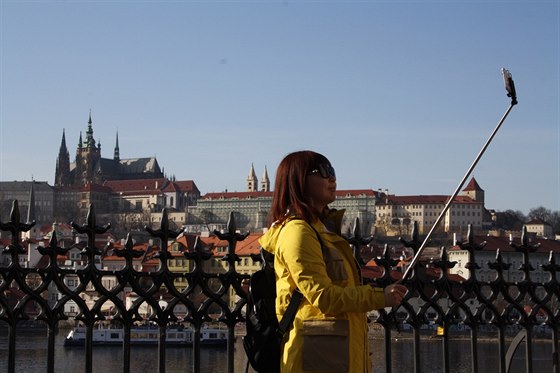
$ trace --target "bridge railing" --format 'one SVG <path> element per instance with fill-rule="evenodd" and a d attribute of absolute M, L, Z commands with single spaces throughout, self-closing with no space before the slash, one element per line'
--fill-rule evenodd
<path fill-rule="evenodd" d="M 166 369 L 166 329 L 178 323 L 188 326 L 193 331 L 192 354 L 192 372 L 204 372 L 200 357 L 203 328 L 210 323 L 220 322 L 227 327 L 227 371 L 234 372 L 234 356 L 235 332 L 244 322 L 244 307 L 247 301 L 246 284 L 249 274 L 236 271 L 240 259 L 235 247 L 248 236 L 238 233 L 232 213 L 225 232 L 215 232 L 219 239 L 228 242 L 227 253 L 221 258 L 226 268 L 219 273 L 205 270 L 205 263 L 212 259 L 212 254 L 197 238 L 193 246 L 182 254 L 189 264 L 183 272 L 168 265 L 175 257 L 167 247 L 181 232 L 171 230 L 165 209 L 159 228 L 145 227 L 151 236 L 161 241 L 161 247 L 154 257 L 159 262 L 157 268 L 148 272 L 136 269 L 135 260 L 146 253 L 135 249 L 129 233 L 123 248 L 113 251 L 125 263 L 120 270 L 104 270 L 97 265 L 102 252 L 96 245 L 96 237 L 108 231 L 110 226 L 98 226 L 92 205 L 83 225 L 72 223 L 73 230 L 87 237 L 87 242 L 81 250 L 84 266 L 70 268 L 59 263 L 59 256 L 65 256 L 72 247 L 60 247 L 54 230 L 48 244 L 37 248 L 47 265 L 29 269 L 19 260 L 26 252 L 21 234 L 30 230 L 34 223 L 21 223 L 18 205 L 15 200 L 9 222 L 0 222 L 0 230 L 11 233 L 11 240 L 0 255 L 9 257 L 6 265 L 0 267 L 0 327 L 7 327 L 8 373 L 16 372 L 17 335 L 23 322 L 30 319 L 42 321 L 47 327 L 47 372 L 55 372 L 55 336 L 60 324 L 73 318 L 85 328 L 84 366 L 87 373 L 93 371 L 94 328 L 101 322 L 118 322 L 123 328 L 123 373 L 131 370 L 131 330 L 136 324 L 148 322 L 158 327 L 158 370 L 163 373 Z M 511 269 L 498 251 L 493 262 L 486 263 L 496 274 L 492 281 L 482 281 L 476 278 L 479 267 L 476 260 L 481 246 L 476 244 L 470 231 L 467 240 L 459 245 L 469 253 L 468 274 L 465 278 L 450 275 L 449 269 L 456 264 L 448 259 L 446 248 L 442 248 L 440 257 L 417 266 L 403 282 L 410 290 L 399 309 L 380 310 L 372 319 L 379 327 L 384 343 L 386 373 L 392 371 L 392 346 L 396 333 L 409 333 L 413 341 L 413 364 L 415 372 L 422 372 L 422 345 L 427 325 L 437 325 L 442 345 L 442 371 L 451 373 L 449 344 L 452 340 L 449 331 L 458 326 L 466 330 L 470 342 L 471 372 L 479 372 L 479 333 L 489 327 L 497 333 L 498 352 L 496 358 L 500 373 L 508 372 L 517 347 L 523 344 L 525 352 L 525 371 L 532 372 L 534 331 L 538 327 L 547 331 L 544 338 L 551 343 L 551 364 L 554 372 L 559 373 L 558 340 L 560 286 L 557 277 L 560 268 L 553 253 L 541 269 L 549 274 L 547 281 L 533 282 L 531 274 L 534 270 L 530 262 L 530 255 L 535 249 L 524 237 L 515 248 L 522 256 L 523 281 L 508 282 L 505 273 Z M 398 262 L 390 256 L 387 246 L 383 255 L 375 259 L 381 274 L 369 280 L 381 287 L 399 280 Z M 359 229 L 355 229 L 351 237 L 347 237 L 360 261 L 358 248 L 369 240 L 360 235 Z M 410 241 L 401 241 L 415 252 L 421 244 L 414 230 Z M 67 286 L 67 278 L 77 278 L 76 286 Z M 123 293 L 134 293 L 134 300 L 126 300 Z M 77 305 L 73 313 L 68 310 L 67 304 Z M 165 302 L 159 301 L 162 293 L 166 294 Z M 50 300 L 53 293 L 57 293 L 55 302 Z M 237 302 L 229 302 L 233 296 Z M 177 283 L 186 284 L 178 288 Z"/>

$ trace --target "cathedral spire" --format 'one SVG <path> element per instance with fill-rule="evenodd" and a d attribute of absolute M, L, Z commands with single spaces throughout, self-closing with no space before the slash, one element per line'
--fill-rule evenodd
<path fill-rule="evenodd" d="M 90 111 L 88 121 L 88 125 L 85 138 L 82 144 L 82 135 L 80 132 L 80 143 L 78 147 L 74 169 L 71 171 L 74 176 L 72 182 L 74 184 L 86 184 L 99 182 L 102 178 L 103 171 L 100 167 L 101 151 L 101 144 L 97 145 L 93 136 L 93 132 L 91 109 Z"/>
<path fill-rule="evenodd" d="M 69 183 L 70 171 L 70 160 L 69 153 L 67 149 L 65 135 L 65 131 L 63 128 L 63 133 L 56 164 L 55 175 L 55 185 L 64 185 Z"/>
<path fill-rule="evenodd" d="M 114 151 L 114 160 L 116 161 L 120 161 L 120 154 L 119 145 L 118 136 L 118 132 L 117 130 L 116 137 L 116 143 Z"/>
<path fill-rule="evenodd" d="M 59 154 L 64 154 L 68 153 L 67 147 L 66 144 L 65 133 L 65 129 L 63 129 L 63 131 L 61 143 L 59 151 Z"/>
<path fill-rule="evenodd" d="M 86 134 L 85 147 L 90 148 L 94 148 L 96 147 L 96 143 L 93 137 L 92 119 L 91 116 L 91 108 L 90 110 L 88 124 L 88 130 L 87 128 Z"/>

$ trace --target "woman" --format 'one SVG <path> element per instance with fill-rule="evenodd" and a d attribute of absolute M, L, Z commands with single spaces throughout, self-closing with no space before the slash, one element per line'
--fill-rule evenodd
<path fill-rule="evenodd" d="M 374 288 L 368 285 L 362 285 L 357 263 L 352 254 L 351 248 L 340 232 L 342 212 L 328 209 L 328 204 L 335 200 L 336 186 L 335 172 L 327 158 L 320 154 L 310 151 L 299 151 L 287 155 L 281 162 L 277 170 L 273 200 L 269 216 L 272 225 L 260 240 L 262 247 L 275 255 L 276 286 L 277 290 L 276 307 L 278 319 L 282 317 L 296 288 L 305 296 L 295 317 L 293 326 L 284 338 L 280 372 L 290 373 L 299 372 L 371 372 L 371 365 L 369 357 L 366 311 L 400 304 L 406 291 L 403 285 L 390 285 L 386 289 Z"/>

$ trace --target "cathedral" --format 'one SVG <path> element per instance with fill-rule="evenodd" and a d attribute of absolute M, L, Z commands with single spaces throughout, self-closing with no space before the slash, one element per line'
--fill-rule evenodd
<path fill-rule="evenodd" d="M 71 164 L 69 152 L 67 148 L 64 129 L 62 139 L 56 164 L 55 179 L 55 186 L 65 186 L 95 184 L 102 184 L 107 181 L 116 180 L 130 180 L 163 178 L 164 176 L 155 157 L 145 158 L 121 159 L 120 155 L 117 132 L 113 158 L 101 158 L 101 146 L 100 142 L 96 142 L 93 136 L 92 120 L 90 111 L 85 139 L 82 138 L 82 132 L 80 135 L 76 152 L 75 161 Z"/>

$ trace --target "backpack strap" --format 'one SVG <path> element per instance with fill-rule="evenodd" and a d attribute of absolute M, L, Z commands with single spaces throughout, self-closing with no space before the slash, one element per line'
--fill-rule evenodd
<path fill-rule="evenodd" d="M 290 302 L 278 325 L 277 332 L 278 337 L 282 338 L 285 333 L 286 333 L 293 323 L 296 314 L 303 299 L 303 295 L 297 288 L 292 295 Z"/>
<path fill-rule="evenodd" d="M 297 287 L 291 297 L 290 302 L 278 325 L 277 332 L 278 337 L 281 339 L 285 333 L 286 333 L 293 323 L 295 316 L 304 297 Z M 324 251 L 324 246 L 319 234 L 317 230 L 310 224 L 309 225 L 317 235 L 317 238 L 321 246 L 322 251 Z"/>

